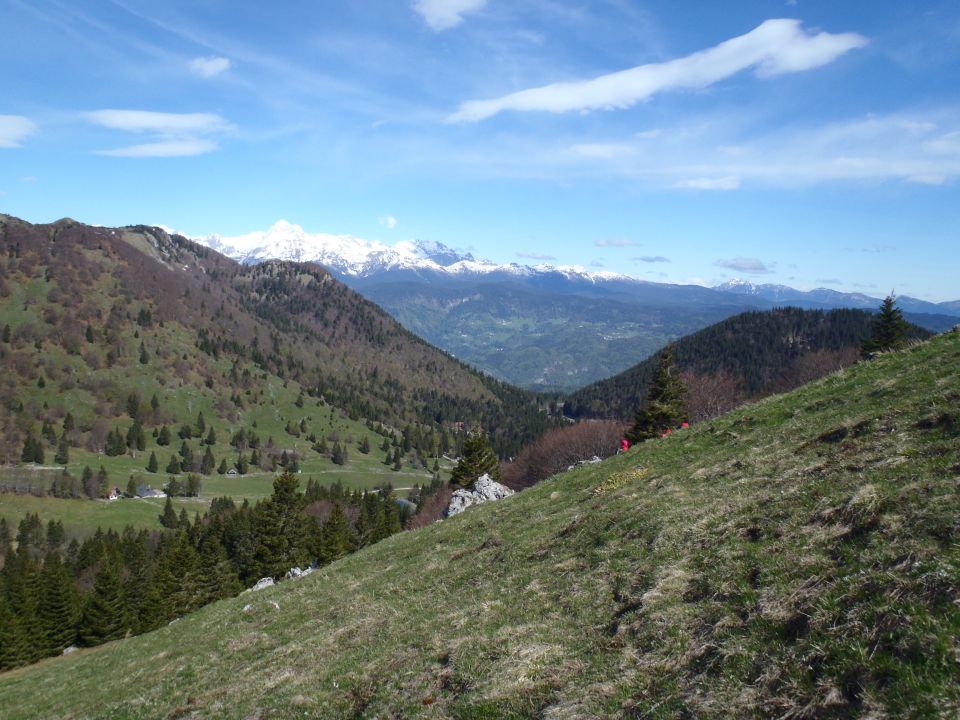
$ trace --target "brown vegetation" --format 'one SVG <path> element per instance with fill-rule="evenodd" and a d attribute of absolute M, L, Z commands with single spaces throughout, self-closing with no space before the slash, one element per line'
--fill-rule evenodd
<path fill-rule="evenodd" d="M 515 461 L 505 466 L 503 473 L 503 483 L 515 490 L 525 488 L 560 472 L 577 463 L 594 457 L 605 458 L 616 454 L 627 426 L 617 421 L 586 420 L 567 427 L 549 431 L 522 451 Z"/>

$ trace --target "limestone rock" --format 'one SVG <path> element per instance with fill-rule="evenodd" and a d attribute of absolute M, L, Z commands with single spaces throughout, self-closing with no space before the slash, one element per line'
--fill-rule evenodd
<path fill-rule="evenodd" d="M 448 518 L 462 512 L 470 506 L 501 499 L 514 494 L 513 490 L 495 481 L 489 475 L 483 474 L 475 483 L 472 490 L 459 489 L 454 492 L 445 514 Z"/>
<path fill-rule="evenodd" d="M 260 579 L 251 589 L 251 591 L 257 591 L 274 585 L 274 580 L 270 577 L 266 577 Z"/>

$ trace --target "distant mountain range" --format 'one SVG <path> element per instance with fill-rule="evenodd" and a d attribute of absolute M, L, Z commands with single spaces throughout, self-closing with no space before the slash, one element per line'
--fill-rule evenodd
<path fill-rule="evenodd" d="M 485 372 L 523 387 L 543 391 L 569 391 L 616 374 L 645 359 L 668 342 L 741 312 L 787 305 L 810 309 L 856 308 L 874 310 L 881 299 L 822 288 L 804 292 L 785 286 L 732 281 L 714 288 L 650 282 L 611 272 L 592 272 L 578 266 L 502 264 L 477 259 L 436 242 L 404 241 L 391 246 L 349 235 L 313 234 L 282 220 L 266 230 L 235 237 L 212 236 L 193 239 L 246 265 L 273 259 L 319 263 L 344 282 L 381 306 L 411 331 Z M 960 316 L 960 301 L 936 304 L 903 296 L 897 300 L 912 322 L 936 332 L 952 327 Z"/>

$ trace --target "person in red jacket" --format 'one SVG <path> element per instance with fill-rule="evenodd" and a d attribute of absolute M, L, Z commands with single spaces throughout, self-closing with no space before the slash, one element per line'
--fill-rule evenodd
<path fill-rule="evenodd" d="M 620 449 L 618 454 L 625 452 L 629 449 L 630 445 L 629 441 L 625 438 L 622 438 L 620 445 Z"/>

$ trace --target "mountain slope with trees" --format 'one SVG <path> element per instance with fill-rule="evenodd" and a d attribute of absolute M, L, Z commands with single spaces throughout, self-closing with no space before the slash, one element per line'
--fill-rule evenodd
<path fill-rule="evenodd" d="M 209 407 L 207 419 L 233 426 L 246 409 L 271 403 L 268 379 L 299 390 L 301 397 L 339 408 L 353 418 L 364 418 L 400 428 L 414 426 L 438 434 L 464 424 L 484 427 L 499 454 L 511 454 L 550 424 L 540 399 L 479 373 L 407 332 L 388 315 L 315 265 L 274 262 L 246 267 L 179 236 L 144 226 L 118 229 L 91 227 L 66 219 L 50 225 L 35 225 L 0 215 L 0 353 L 7 371 L 0 380 L 0 463 L 35 458 L 37 447 L 24 448 L 28 439 L 42 439 L 48 461 L 65 433 L 68 451 L 79 442 L 101 452 L 108 448 L 108 431 L 122 433 L 121 451 L 146 445 L 126 434 L 195 422 L 198 406 Z M 72 429 L 61 427 L 69 414 Z M 137 392 L 137 408 L 128 407 Z"/>
<path fill-rule="evenodd" d="M 872 335 L 875 315 L 862 310 L 807 310 L 789 307 L 740 314 L 680 339 L 674 345 L 675 362 L 688 386 L 691 420 L 714 416 L 749 399 L 788 390 L 859 360 L 861 345 Z M 571 417 L 605 417 L 631 421 L 640 408 L 660 360 L 662 351 L 622 373 L 580 389 L 566 397 L 564 412 Z M 908 335 L 911 339 L 930 337 L 929 331 L 911 325 Z"/>
<path fill-rule="evenodd" d="M 480 506 L 437 525 L 397 535 L 338 561 L 306 578 L 209 606 L 157 631 L 0 675 L 0 704 L 6 717 L 392 717 L 918 717 L 949 718 L 960 712 L 960 672 L 956 660 L 960 607 L 957 476 L 960 471 L 960 333 L 952 333 L 877 358 L 798 389 L 637 447 L 615 458 L 556 476 L 501 502 Z"/>

